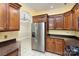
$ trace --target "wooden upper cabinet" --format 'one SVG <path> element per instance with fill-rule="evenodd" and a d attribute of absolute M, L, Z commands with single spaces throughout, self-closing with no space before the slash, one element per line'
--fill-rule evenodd
<path fill-rule="evenodd" d="M 9 26 L 8 30 L 19 30 L 20 26 L 20 7 L 22 7 L 18 4 L 8 4 L 8 10 L 9 8 L 8 12 L 9 16 L 8 17 L 9 21 L 8 19 L 9 23 L 8 21 L 8 28 Z"/>
<path fill-rule="evenodd" d="M 72 15 L 72 19 L 73 23 L 72 21 L 73 25 L 72 23 L 73 27 L 73 30 L 77 31 L 78 29 L 79 31 L 79 4 L 76 4 L 72 11 L 73 11 Z"/>
<path fill-rule="evenodd" d="M 56 26 L 55 24 L 56 28 L 57 29 L 63 29 L 64 25 L 64 20 L 63 15 L 57 15 L 55 16 L 55 20 Z"/>
<path fill-rule="evenodd" d="M 74 12 L 72 14 L 72 22 L 73 20 L 72 25 L 72 29 L 76 31 L 77 29 L 77 20 L 75 15 L 77 14 Z"/>
<path fill-rule="evenodd" d="M 45 14 L 41 15 L 33 16 L 33 23 L 38 23 L 43 22 L 47 22 L 47 14 Z"/>
<path fill-rule="evenodd" d="M 6 4 L 4 4 L 0 3 L 0 31 L 5 31 L 7 27 L 6 28 L 7 24 L 7 21 L 6 14 L 7 16 L 6 11 Z"/>
<path fill-rule="evenodd" d="M 55 17 L 53 16 L 49 16 L 48 18 L 49 30 L 51 29 L 55 29 Z"/>
<path fill-rule="evenodd" d="M 52 29 L 63 29 L 64 25 L 64 20 L 63 15 L 52 15 L 48 17 L 49 23 L 48 22 L 49 26 L 49 30 Z"/>
<path fill-rule="evenodd" d="M 20 22 L 19 23 L 20 19 L 20 7 L 22 6 L 17 3 L 1 3 L 0 6 L 0 31 L 7 31 L 11 30 L 11 31 L 15 30 L 19 30 Z"/>
<path fill-rule="evenodd" d="M 47 17 L 48 19 L 48 15 L 46 14 L 43 15 L 42 15 L 38 18 L 40 18 L 40 22 L 46 22 L 47 24 L 48 20 Z"/>
<path fill-rule="evenodd" d="M 33 23 L 38 23 L 39 21 L 37 16 L 33 16 Z"/>
<path fill-rule="evenodd" d="M 67 11 L 64 15 L 64 29 L 67 30 L 72 30 L 72 12 L 70 10 L 68 13 Z"/>

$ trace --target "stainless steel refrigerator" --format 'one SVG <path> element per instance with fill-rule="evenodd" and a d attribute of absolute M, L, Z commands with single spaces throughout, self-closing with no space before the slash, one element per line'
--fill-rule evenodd
<path fill-rule="evenodd" d="M 41 23 L 33 23 L 32 26 L 32 49 L 38 51 L 45 52 L 45 23 L 43 22 Z"/>

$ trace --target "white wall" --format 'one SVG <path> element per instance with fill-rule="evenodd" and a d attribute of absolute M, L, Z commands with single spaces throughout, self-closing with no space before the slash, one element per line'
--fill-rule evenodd
<path fill-rule="evenodd" d="M 28 13 L 22 10 L 21 9 L 21 18 L 20 25 L 19 38 L 20 40 L 27 39 L 31 39 L 31 28 L 32 16 Z M 23 16 L 24 17 L 22 14 L 25 14 L 26 18 L 26 20 L 23 20 Z"/>

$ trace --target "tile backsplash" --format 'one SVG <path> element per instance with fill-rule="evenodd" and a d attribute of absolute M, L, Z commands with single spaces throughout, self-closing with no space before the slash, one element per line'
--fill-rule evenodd
<path fill-rule="evenodd" d="M 18 40 L 18 33 L 19 35 L 18 31 L 11 31 L 9 32 L 0 32 L 0 41 L 3 41 L 15 38 Z M 6 36 L 6 37 L 5 38 L 5 36 Z"/>

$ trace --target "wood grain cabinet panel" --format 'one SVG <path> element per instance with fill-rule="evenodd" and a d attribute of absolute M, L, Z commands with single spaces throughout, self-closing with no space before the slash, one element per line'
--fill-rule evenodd
<path fill-rule="evenodd" d="M 18 56 L 18 49 L 16 49 L 16 50 L 6 55 L 7 56 Z"/>
<path fill-rule="evenodd" d="M 64 27 L 64 19 L 63 14 L 61 15 L 62 14 L 58 15 L 51 15 L 48 17 L 49 23 L 48 22 L 49 26 L 49 30 L 52 29 L 63 29 Z"/>
<path fill-rule="evenodd" d="M 79 30 L 79 9 L 77 10 L 73 13 L 73 30 L 77 30 L 75 31 Z"/>
<path fill-rule="evenodd" d="M 46 41 L 46 51 L 51 52 L 62 55 L 64 55 L 64 48 L 65 44 L 64 39 L 54 38 L 48 38 Z"/>
<path fill-rule="evenodd" d="M 64 29 L 67 30 L 72 30 L 72 12 L 70 10 L 68 13 L 67 11 L 64 15 Z"/>
<path fill-rule="evenodd" d="M 19 30 L 20 24 L 19 20 L 20 22 L 20 7 L 22 6 L 17 3 L 1 3 L 0 6 L 0 31 L 7 31 L 11 30 L 11 31 L 15 30 Z"/>
<path fill-rule="evenodd" d="M 48 18 L 49 22 L 48 25 L 49 23 L 49 31 L 51 29 L 55 29 L 55 18 L 53 16 L 49 16 Z"/>
<path fill-rule="evenodd" d="M 9 15 L 8 19 L 9 17 L 9 21 L 8 24 L 9 22 L 8 28 L 9 26 L 9 30 L 19 30 L 20 24 L 20 6 L 19 6 L 16 4 L 9 4 L 8 6 L 9 10 L 8 11 Z"/>
<path fill-rule="evenodd" d="M 72 21 L 73 21 L 72 25 L 72 29 L 76 31 L 77 31 L 78 27 L 77 29 L 77 19 L 75 11 L 72 15 Z"/>
<path fill-rule="evenodd" d="M 36 16 L 33 16 L 33 23 L 38 23 L 39 19 L 38 21 L 39 18 Z"/>
<path fill-rule="evenodd" d="M 33 23 L 35 23 L 46 22 L 47 24 L 47 16 L 49 15 L 46 14 L 41 15 L 33 16 Z"/>
<path fill-rule="evenodd" d="M 52 40 L 51 39 L 47 39 L 46 42 L 46 50 L 52 52 L 53 52 L 52 49 Z"/>
<path fill-rule="evenodd" d="M 55 24 L 56 28 L 57 29 L 63 29 L 64 27 L 64 20 L 63 15 L 57 15 L 56 17 L 55 15 L 55 19 L 56 25 Z"/>
<path fill-rule="evenodd" d="M 73 23 L 72 21 L 73 29 L 73 30 L 78 31 L 79 29 L 79 4 L 77 4 L 73 7 L 72 11 L 73 11 L 72 15 L 72 19 Z"/>
<path fill-rule="evenodd" d="M 64 39 L 57 39 L 59 38 L 55 39 L 55 46 L 56 50 L 55 51 L 57 54 L 64 55 L 64 48 L 65 42 L 64 44 Z"/>
<path fill-rule="evenodd" d="M 42 22 L 46 22 L 47 24 L 48 20 L 48 15 L 46 14 L 40 16 L 40 21 Z"/>
<path fill-rule="evenodd" d="M 6 28 L 7 24 L 7 20 L 6 15 L 7 15 L 6 10 L 6 4 L 0 3 L 0 31 L 5 31 L 7 27 Z"/>
<path fill-rule="evenodd" d="M 9 26 L 9 30 L 18 30 L 19 28 L 19 16 L 18 18 L 19 12 L 18 13 L 19 10 L 14 9 L 16 8 L 10 7 L 9 6 L 10 12 L 9 11 L 10 15 Z"/>
<path fill-rule="evenodd" d="M 55 52 L 55 44 L 54 39 L 48 38 L 46 42 L 46 51 L 53 52 Z"/>

